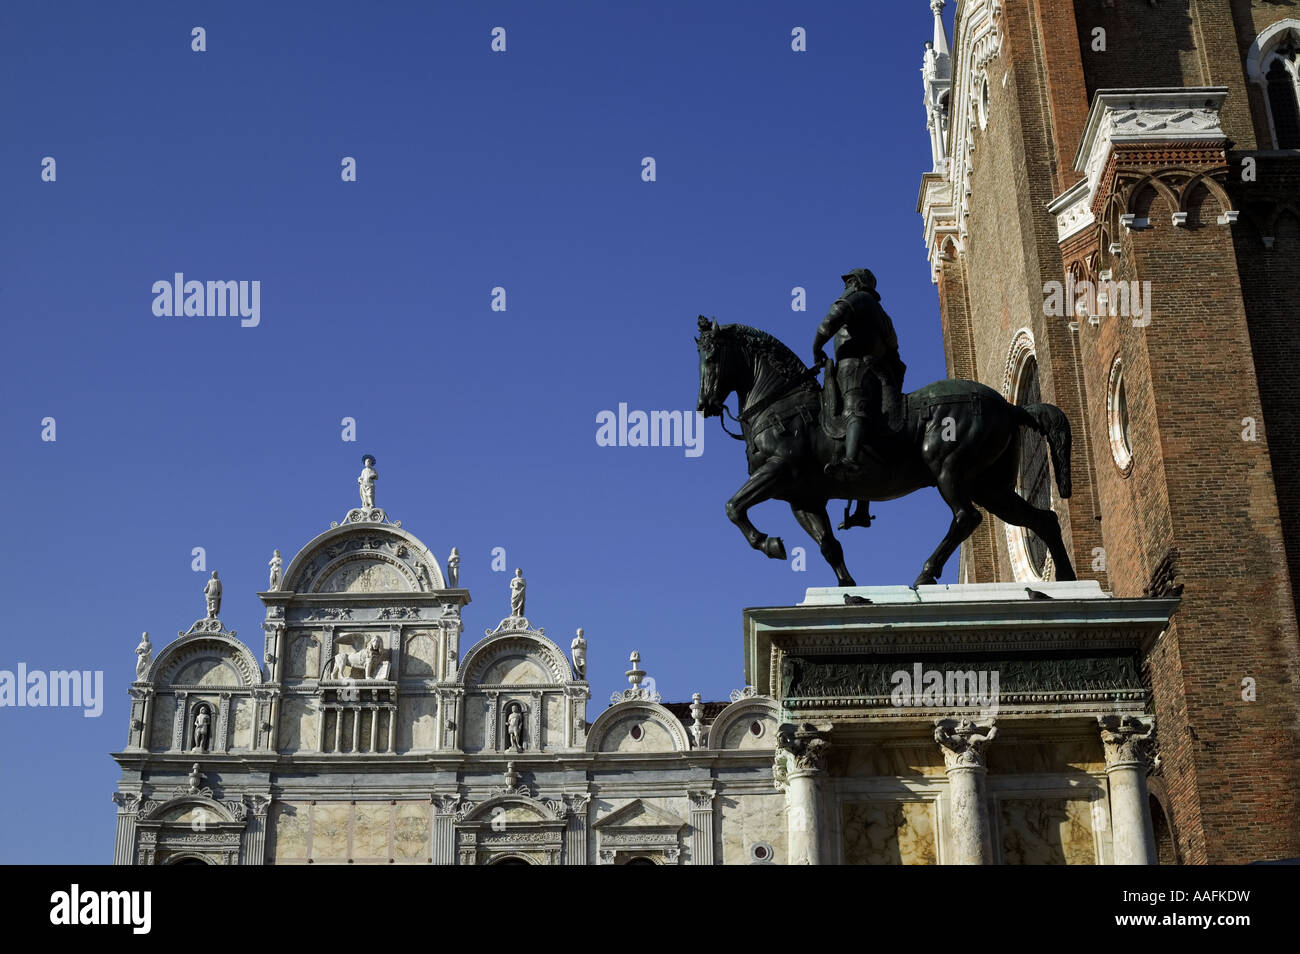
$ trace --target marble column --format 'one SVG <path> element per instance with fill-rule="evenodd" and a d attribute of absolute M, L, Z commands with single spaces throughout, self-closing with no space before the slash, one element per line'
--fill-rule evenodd
<path fill-rule="evenodd" d="M 936 719 L 935 740 L 940 746 L 945 760 L 945 769 L 949 785 L 947 832 L 944 859 L 947 864 L 987 865 L 993 863 L 994 858 L 987 798 L 985 748 L 996 736 L 998 730 L 991 720 L 986 727 L 969 720 Z"/>
<path fill-rule="evenodd" d="M 268 810 L 272 801 L 271 796 L 258 794 L 247 797 L 246 802 L 250 810 L 247 816 L 247 826 L 244 838 L 244 851 L 240 862 L 245 865 L 266 865 L 266 837 L 268 821 Z"/>
<path fill-rule="evenodd" d="M 455 825 L 457 813 L 465 809 L 466 805 L 459 795 L 434 795 L 433 800 L 434 811 L 431 854 L 433 865 L 456 865 Z"/>
<path fill-rule="evenodd" d="M 691 833 L 691 865 L 715 865 L 714 834 L 714 793 L 711 789 L 689 792 Z"/>
<path fill-rule="evenodd" d="M 1155 742 L 1155 726 L 1153 718 L 1140 719 L 1132 716 L 1102 716 L 1098 720 L 1106 761 L 1111 817 L 1113 863 L 1117 865 L 1152 865 L 1158 863 L 1146 779 L 1151 766 L 1151 752 Z"/>
<path fill-rule="evenodd" d="M 586 794 L 563 795 L 563 801 L 567 814 L 567 824 L 564 837 L 564 864 L 569 865 L 584 865 L 588 864 L 587 851 L 587 825 L 590 796 Z"/>
<path fill-rule="evenodd" d="M 796 727 L 788 724 L 782 726 L 778 739 L 774 773 L 776 785 L 786 792 L 787 834 L 788 841 L 787 856 L 789 864 L 819 865 L 826 861 L 823 848 L 824 830 L 824 815 L 822 805 L 821 781 L 825 774 L 827 751 L 831 743 L 824 736 L 829 727 L 806 724 Z"/>
<path fill-rule="evenodd" d="M 136 863 L 136 832 L 140 797 L 138 793 L 124 792 L 116 792 L 111 796 L 117 807 L 117 829 L 113 865 L 131 865 Z"/>

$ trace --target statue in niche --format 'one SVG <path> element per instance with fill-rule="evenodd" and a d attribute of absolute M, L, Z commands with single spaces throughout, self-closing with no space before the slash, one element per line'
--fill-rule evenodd
<path fill-rule="evenodd" d="M 136 675 L 137 681 L 145 680 L 153 658 L 153 648 L 146 630 L 142 635 L 142 640 L 135 650 L 137 657 Z"/>
<path fill-rule="evenodd" d="M 209 739 L 211 719 L 207 705 L 200 705 L 196 711 L 193 728 L 193 740 L 192 751 L 201 752 L 207 751 Z"/>
<path fill-rule="evenodd" d="M 575 637 L 571 643 L 571 654 L 575 671 L 580 678 L 585 678 L 586 664 L 586 653 L 587 645 L 582 628 L 578 628 Z"/>
<path fill-rule="evenodd" d="M 218 573 L 214 570 L 205 586 L 204 591 L 207 607 L 207 618 L 214 619 L 218 617 L 220 611 L 222 595 L 222 584 L 218 577 Z"/>
<path fill-rule="evenodd" d="M 459 569 L 461 559 L 457 548 L 453 547 L 447 561 L 448 579 L 448 586 L 455 589 L 459 584 Z"/>
<path fill-rule="evenodd" d="M 375 509 L 375 489 L 374 485 L 377 478 L 377 473 L 374 467 L 376 460 L 372 455 L 367 454 L 363 458 L 363 470 L 357 479 L 359 486 L 362 504 L 366 509 Z"/>
<path fill-rule="evenodd" d="M 269 563 L 270 573 L 268 589 L 273 591 L 278 589 L 281 581 L 282 561 L 280 551 L 276 549 Z"/>
<path fill-rule="evenodd" d="M 515 576 L 510 580 L 510 594 L 511 616 L 516 618 L 524 616 L 525 602 L 526 582 L 522 575 L 522 570 L 517 567 Z"/>
<path fill-rule="evenodd" d="M 523 752 L 523 735 L 524 717 L 521 704 L 515 701 L 510 707 L 507 719 L 508 747 L 518 752 Z"/>

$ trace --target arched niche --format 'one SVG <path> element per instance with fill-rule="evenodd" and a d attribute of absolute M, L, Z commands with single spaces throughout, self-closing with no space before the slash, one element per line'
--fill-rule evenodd
<path fill-rule="evenodd" d="M 297 593 L 372 593 L 427 592 L 444 589 L 446 585 L 441 566 L 426 545 L 413 535 L 395 525 L 374 523 L 347 523 L 319 534 L 295 555 L 284 574 L 280 590 Z"/>
<path fill-rule="evenodd" d="M 645 701 L 630 701 L 613 704 L 596 719 L 587 732 L 587 752 L 647 752 L 688 751 L 690 746 L 685 730 L 681 723 L 668 709 L 656 703 Z"/>
<path fill-rule="evenodd" d="M 771 698 L 763 696 L 750 696 L 731 703 L 718 714 L 709 729 L 706 746 L 711 749 L 754 750 L 771 750 L 775 748 L 779 719 L 778 705 Z"/>

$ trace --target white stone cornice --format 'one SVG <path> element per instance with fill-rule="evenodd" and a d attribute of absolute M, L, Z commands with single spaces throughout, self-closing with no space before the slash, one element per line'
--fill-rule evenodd
<path fill-rule="evenodd" d="M 1114 144 L 1125 143 L 1227 140 L 1220 124 L 1219 112 L 1228 92 L 1227 87 L 1189 87 L 1184 88 L 1116 89 L 1099 90 L 1095 95 L 1075 162 L 1075 170 L 1085 175 L 1089 190 L 1094 195 Z"/>
<path fill-rule="evenodd" d="M 950 236 L 960 250 L 960 239 L 957 233 L 955 213 L 952 203 L 951 184 L 943 173 L 927 173 L 923 178 L 922 187 L 918 202 L 918 212 L 922 215 L 924 224 L 924 238 L 928 251 L 932 281 L 937 284 L 944 243 Z"/>
<path fill-rule="evenodd" d="M 1049 204 L 1048 209 L 1057 218 L 1058 242 L 1062 242 L 1083 230 L 1095 222 L 1095 216 L 1091 208 L 1091 193 L 1086 179 L 1079 182 Z"/>
<path fill-rule="evenodd" d="M 1050 203 L 1048 209 L 1057 219 L 1058 241 L 1063 241 L 1095 222 L 1093 208 L 1101 182 L 1115 145 L 1132 143 L 1225 142 L 1227 138 L 1220 124 L 1220 111 L 1228 93 L 1227 87 L 1185 87 L 1173 88 L 1103 89 L 1095 94 L 1073 167 L 1085 177 Z"/>

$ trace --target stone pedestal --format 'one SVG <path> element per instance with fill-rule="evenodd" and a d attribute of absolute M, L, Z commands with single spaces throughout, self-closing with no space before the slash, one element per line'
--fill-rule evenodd
<path fill-rule="evenodd" d="M 746 610 L 746 678 L 757 691 L 778 700 L 783 726 L 774 773 L 787 798 L 789 863 L 1118 864 L 1147 863 L 1154 856 L 1146 805 L 1145 766 L 1125 743 L 1145 730 L 1133 727 L 1151 702 L 1140 675 L 1145 657 L 1167 626 L 1177 598 L 1114 599 L 1093 580 L 1073 583 L 995 584 L 810 589 L 802 605 Z M 1110 798 L 1111 819 L 1092 809 Z M 1102 727 L 1113 736 L 1097 734 L 1099 717 L 1117 720 Z M 835 758 L 827 765 L 827 739 L 834 739 Z"/>

